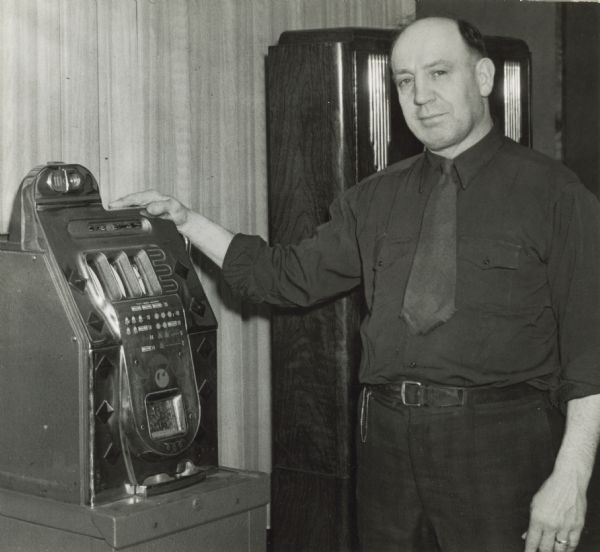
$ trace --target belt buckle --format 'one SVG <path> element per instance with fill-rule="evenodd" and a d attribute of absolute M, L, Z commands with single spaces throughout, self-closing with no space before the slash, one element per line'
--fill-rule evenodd
<path fill-rule="evenodd" d="M 402 404 L 406 406 L 413 407 L 420 407 L 424 405 L 423 401 L 422 392 L 423 384 L 420 382 L 407 380 L 402 382 L 401 387 L 401 396 Z M 412 386 L 416 387 L 417 391 L 417 402 L 407 402 L 406 397 L 406 390 L 407 386 Z"/>

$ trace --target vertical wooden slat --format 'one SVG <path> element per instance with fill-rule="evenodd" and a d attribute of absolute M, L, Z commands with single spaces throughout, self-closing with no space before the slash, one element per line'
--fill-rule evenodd
<path fill-rule="evenodd" d="M 19 128 L 23 133 L 23 143 L 27 143 L 27 139 L 31 136 L 31 157 L 35 164 L 47 161 L 46 155 L 53 159 L 62 157 L 62 143 L 60 98 L 62 82 L 61 76 L 62 68 L 58 22 L 59 18 L 59 0 L 32 3 L 30 0 L 24 3 L 31 6 L 35 21 L 35 34 L 29 33 L 28 42 L 20 53 L 20 70 L 30 63 L 36 74 L 27 76 L 33 80 L 27 82 L 26 86 L 29 90 L 28 98 L 30 110 L 27 114 L 20 105 L 19 116 L 27 119 L 27 123 Z"/>
<path fill-rule="evenodd" d="M 23 176 L 34 166 L 52 159 L 60 158 L 62 154 L 61 130 L 60 85 L 61 60 L 59 42 L 59 0 L 7 0 L 0 3 L 0 102 L 1 115 L 0 128 L 0 181 L 2 185 L 0 232 L 6 232 L 14 195 Z"/>
<path fill-rule="evenodd" d="M 0 182 L 2 186 L 2 200 L 0 204 L 1 210 L 0 214 L 2 223 L 0 232 L 6 232 L 8 225 L 11 207 L 18 183 L 17 176 L 25 170 L 19 157 L 23 147 L 23 143 L 18 143 L 17 128 L 19 120 L 17 107 L 19 88 L 23 88 L 19 81 L 20 75 L 17 54 L 17 40 L 26 24 L 26 16 L 16 10 L 19 5 L 22 11 L 24 5 L 16 0 L 0 3 L 0 106 L 2 120 L 0 126 Z"/>
<path fill-rule="evenodd" d="M 98 105 L 98 58 L 97 13 L 95 0 L 60 0 L 60 21 L 61 99 L 60 103 L 62 155 L 60 160 L 82 164 L 91 170 L 94 175 L 99 175 L 100 159 L 98 146 L 99 136 Z"/>
<path fill-rule="evenodd" d="M 142 160 L 143 138 L 143 104 L 139 101 L 142 97 L 138 36 L 137 2 L 133 0 L 98 0 L 98 28 L 99 122 L 100 169 L 99 179 L 104 196 L 117 197 L 129 188 L 138 189 L 142 187 L 141 170 L 143 166 Z"/>
<path fill-rule="evenodd" d="M 164 8 L 163 13 L 169 17 L 169 33 L 170 45 L 168 61 L 170 69 L 170 89 L 168 95 L 170 117 L 173 121 L 174 127 L 174 151 L 171 158 L 174 162 L 174 167 L 168 173 L 163 175 L 163 180 L 174 179 L 174 193 L 183 201 L 188 203 L 192 196 L 192 192 L 196 184 L 192 179 L 193 175 L 191 159 L 192 153 L 192 128 L 190 119 L 191 107 L 190 76 L 188 9 L 186 0 L 180 0 L 169 4 L 168 9 Z"/>
<path fill-rule="evenodd" d="M 257 74 L 263 76 L 264 66 L 265 40 L 271 33 L 268 5 L 260 3 L 250 3 L 251 12 L 246 19 L 249 23 L 248 33 L 251 44 L 249 45 L 251 65 L 249 70 L 252 80 L 249 87 L 254 103 L 252 123 L 247 134 L 247 142 L 253 146 L 248 161 L 248 173 L 253 174 L 253 185 L 247 190 L 246 215 L 250 231 L 266 236 L 268 224 L 264 208 L 267 204 L 267 188 L 259 183 L 266 181 L 265 168 L 267 164 L 266 133 L 266 116 L 256 117 L 255 109 L 262 113 L 266 112 L 266 78 L 257 78 Z M 256 399 L 247 404 L 246 418 L 251 419 L 255 425 L 257 434 L 253 444 L 251 434 L 246 435 L 247 458 L 252 459 L 258 469 L 270 471 L 271 465 L 271 389 L 270 366 L 270 330 L 267 316 L 264 310 L 252 310 L 252 322 L 249 326 L 245 343 L 245 349 L 251 356 L 253 370 L 251 383 Z"/>
<path fill-rule="evenodd" d="M 190 197 L 191 181 L 191 166 L 190 77 L 188 9 L 186 0 L 176 0 L 169 2 L 138 2 L 137 16 L 141 87 L 139 101 L 143 108 L 142 130 L 143 136 L 142 167 L 138 167 L 145 183 L 150 186 L 157 186 L 159 182 L 163 191 L 173 194 L 187 203 Z"/>

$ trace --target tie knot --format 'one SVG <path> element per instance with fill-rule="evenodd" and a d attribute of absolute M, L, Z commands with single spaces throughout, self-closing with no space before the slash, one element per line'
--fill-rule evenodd
<path fill-rule="evenodd" d="M 448 176 L 452 176 L 454 167 L 454 163 L 453 159 L 448 159 L 446 158 L 442 160 L 441 166 L 441 170 L 444 175 Z"/>
<path fill-rule="evenodd" d="M 459 176 L 456 170 L 456 167 L 452 159 L 443 159 L 441 163 L 441 173 L 442 171 L 441 181 L 449 184 L 451 183 L 458 188 L 458 187 L 462 187 Z"/>

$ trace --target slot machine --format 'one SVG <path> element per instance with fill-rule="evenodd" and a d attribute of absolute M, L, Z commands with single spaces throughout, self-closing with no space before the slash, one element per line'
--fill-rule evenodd
<path fill-rule="evenodd" d="M 144 216 L 137 210 L 105 211 L 95 177 L 82 165 L 53 162 L 32 169 L 22 182 L 15 200 L 8 235 L 0 239 L 0 314 L 3 320 L 0 335 L 0 411 L 0 549 L 12 550 L 6 541 L 18 533 L 19 550 L 37 550 L 33 543 L 24 544 L 36 530 L 44 536 L 34 542 L 39 546 L 58 531 L 61 537 L 57 550 L 82 550 L 79 532 L 110 550 L 177 531 L 213 517 L 225 518 L 236 511 L 252 511 L 252 519 L 266 527 L 257 506 L 268 501 L 264 477 L 248 477 L 218 468 L 216 335 L 217 322 L 195 270 L 184 240 L 170 221 Z M 236 531 L 226 530 L 229 539 L 248 539 L 247 522 Z M 180 551 L 197 544 L 198 532 L 190 542 L 170 541 Z M 237 499 L 225 508 L 223 501 L 235 482 Z M 205 493 L 211 494 L 212 508 L 198 506 L 206 501 Z M 245 491 L 253 498 L 240 499 Z"/>
<path fill-rule="evenodd" d="M 53 163 L 31 170 L 20 187 L 9 228 L 9 236 L 0 253 L 0 271 L 4 282 L 0 310 L 7 322 L 0 338 L 3 383 L 0 395 L 5 412 L 0 434 L 0 444 L 12 453 L 0 456 L 0 482 L 3 486 L 76 502 L 95 504 L 124 495 L 155 492 L 205 477 L 217 464 L 216 403 L 216 321 L 188 255 L 185 243 L 171 222 L 143 217 L 136 211 L 107 212 L 103 209 L 96 180 L 83 166 Z"/>

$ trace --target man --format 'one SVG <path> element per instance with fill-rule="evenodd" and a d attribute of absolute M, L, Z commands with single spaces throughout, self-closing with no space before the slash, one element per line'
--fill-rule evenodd
<path fill-rule="evenodd" d="M 577 547 L 585 518 L 587 492 L 600 432 L 600 217 L 598 203 L 565 167 L 501 136 L 493 126 L 487 99 L 493 86 L 494 65 L 486 56 L 480 33 L 467 23 L 443 18 L 420 19 L 402 31 L 392 47 L 391 66 L 403 113 L 410 128 L 426 147 L 426 152 L 375 174 L 339 197 L 331 207 L 331 221 L 320 227 L 314 237 L 289 248 L 269 247 L 258 237 L 234 235 L 157 191 L 130 195 L 114 203 L 112 207 L 141 206 L 151 215 L 168 218 L 223 270 L 228 283 L 246 298 L 278 304 L 309 305 L 362 284 L 367 310 L 361 329 L 363 352 L 360 379 L 363 384 L 359 429 L 357 489 L 361 546 L 366 550 L 469 552 L 572 551 Z M 555 404 L 566 412 L 566 423 Z"/>

